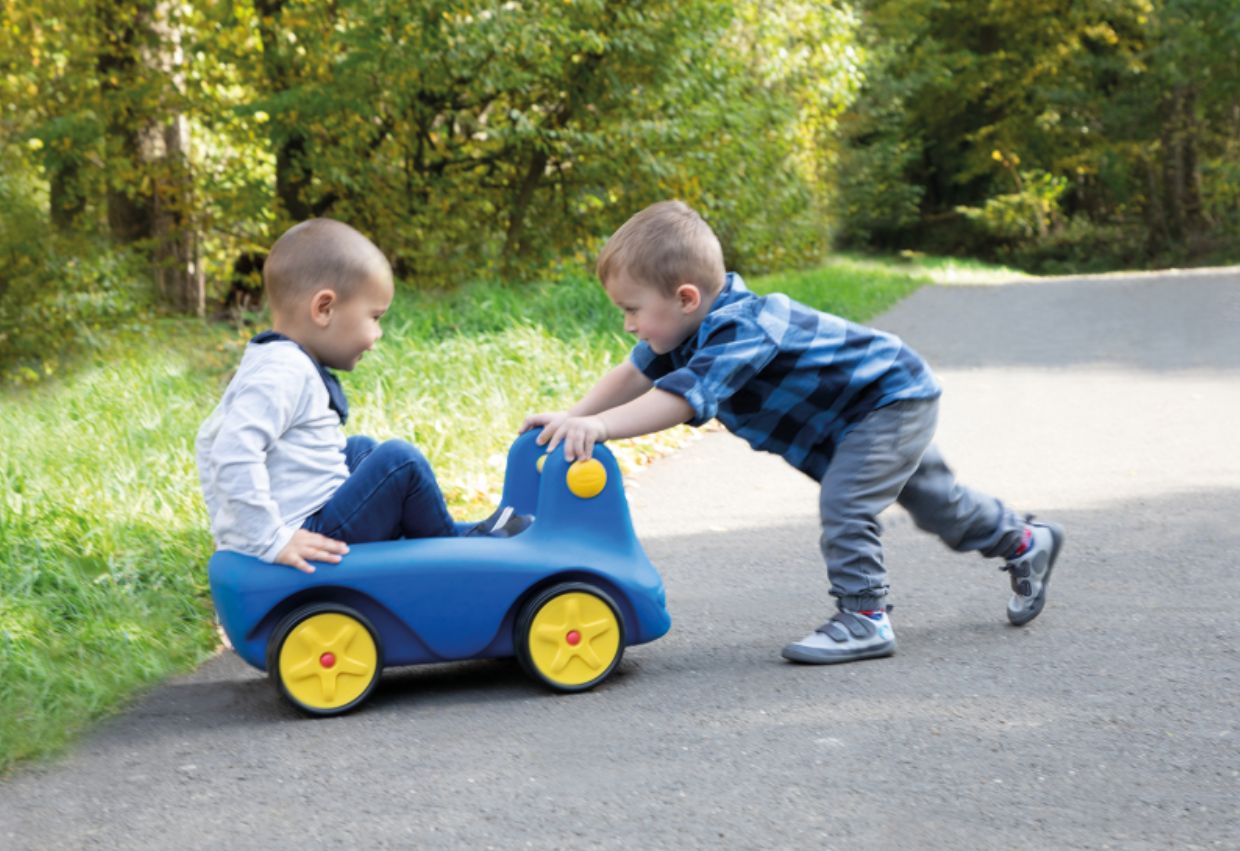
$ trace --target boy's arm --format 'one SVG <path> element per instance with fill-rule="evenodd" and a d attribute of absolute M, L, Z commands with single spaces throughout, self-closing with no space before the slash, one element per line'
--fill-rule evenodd
<path fill-rule="evenodd" d="M 546 427 L 537 441 L 541 444 L 547 443 L 562 423 L 570 417 L 585 416 L 598 413 L 620 406 L 637 398 L 651 389 L 654 384 L 627 357 L 624 362 L 606 373 L 582 399 L 566 411 L 541 413 L 527 416 L 522 424 L 521 432 L 540 426 Z"/>
<path fill-rule="evenodd" d="M 563 441 L 566 459 L 590 459 L 594 443 L 610 439 L 619 439 L 657 432 L 688 421 L 694 414 L 693 408 L 681 396 L 661 390 L 654 389 L 626 403 L 594 415 L 568 417 L 560 423 L 550 440 L 548 451 L 553 450 Z"/>
<path fill-rule="evenodd" d="M 583 416 L 599 413 L 615 408 L 638 398 L 653 387 L 653 382 L 641 372 L 631 360 L 626 358 L 623 362 L 603 376 L 581 401 L 568 410 L 568 416 Z"/>

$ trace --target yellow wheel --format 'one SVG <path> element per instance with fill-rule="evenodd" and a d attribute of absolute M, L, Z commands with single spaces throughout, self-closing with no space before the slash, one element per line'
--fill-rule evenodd
<path fill-rule="evenodd" d="M 272 635 L 268 650 L 268 673 L 274 684 L 294 706 L 312 715 L 334 715 L 348 711 L 363 701 L 377 683 L 382 666 L 382 650 L 375 629 L 363 615 L 349 607 L 327 603 L 302 606 L 283 619 Z"/>
<path fill-rule="evenodd" d="M 585 691 L 603 681 L 620 662 L 625 644 L 624 624 L 614 601 L 601 589 L 586 583 L 570 582 L 554 586 L 538 594 L 525 604 L 516 622 L 515 643 L 518 660 L 529 675 L 556 690 L 567 692 Z"/>

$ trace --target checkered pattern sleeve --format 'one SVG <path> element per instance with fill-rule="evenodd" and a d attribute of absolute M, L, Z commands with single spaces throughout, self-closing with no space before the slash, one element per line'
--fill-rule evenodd
<path fill-rule="evenodd" d="M 655 387 L 682 397 L 692 407 L 694 414 L 689 424 L 699 426 L 716 417 L 720 405 L 740 390 L 776 356 L 778 349 L 776 343 L 754 319 L 741 315 L 735 315 L 706 331 L 699 346 L 687 363 L 655 380 Z"/>
<path fill-rule="evenodd" d="M 631 350 L 630 361 L 651 381 L 655 381 L 672 371 L 673 367 L 670 355 L 657 355 L 646 341 L 641 341 Z"/>

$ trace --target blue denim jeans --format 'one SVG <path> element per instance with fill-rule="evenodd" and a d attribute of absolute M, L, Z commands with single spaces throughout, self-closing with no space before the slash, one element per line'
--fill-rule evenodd
<path fill-rule="evenodd" d="M 348 437 L 345 453 L 350 476 L 321 509 L 305 521 L 303 528 L 349 543 L 363 543 L 404 538 L 453 537 L 457 532 L 429 462 L 417 448 L 403 440 L 390 440 L 381 444 L 367 436 Z"/>

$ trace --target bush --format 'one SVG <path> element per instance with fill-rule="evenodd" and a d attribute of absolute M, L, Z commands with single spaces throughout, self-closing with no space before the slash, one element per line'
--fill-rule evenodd
<path fill-rule="evenodd" d="M 1140 267 L 1150 262 L 1143 240 L 1143 231 L 1114 224 L 1102 224 L 1093 222 L 1079 214 L 1053 230 L 1043 240 L 1018 242 L 1000 250 L 998 259 L 1034 274 L 1071 274 L 1110 271 L 1115 269 Z"/>
<path fill-rule="evenodd" d="M 31 202 L 29 193 L 17 191 L 12 180 L 0 177 L 0 270 L 0 383 L 29 383 L 56 370 L 64 357 L 97 346 L 100 332 L 149 313 L 149 275 L 137 252 L 87 237 L 66 237 L 48 231 L 43 212 Z"/>
<path fill-rule="evenodd" d="M 978 223 L 995 239 L 1001 241 L 1043 241 L 1061 221 L 1060 201 L 1068 186 L 1068 179 L 1040 170 L 1018 171 L 1013 166 L 1011 170 L 1016 182 L 1016 192 L 992 196 L 979 208 L 964 206 L 957 207 L 957 212 Z"/>

